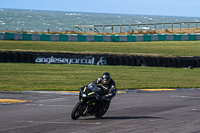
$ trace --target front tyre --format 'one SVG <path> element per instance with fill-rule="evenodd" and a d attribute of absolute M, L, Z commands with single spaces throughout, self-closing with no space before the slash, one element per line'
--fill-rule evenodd
<path fill-rule="evenodd" d="M 71 117 L 73 120 L 77 120 L 81 115 L 81 110 L 84 105 L 83 103 L 79 101 L 74 107 L 71 113 Z"/>

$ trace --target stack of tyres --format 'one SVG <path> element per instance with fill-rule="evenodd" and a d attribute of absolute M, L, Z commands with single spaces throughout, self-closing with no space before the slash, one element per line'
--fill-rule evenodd
<path fill-rule="evenodd" d="M 122 56 L 118 56 L 117 59 L 117 65 L 123 65 L 124 64 L 123 61 L 123 57 Z"/>
<path fill-rule="evenodd" d="M 129 56 L 129 62 L 130 60 L 129 64 L 130 62 L 130 66 L 134 66 L 135 65 L 134 58 L 133 56 Z"/>
<path fill-rule="evenodd" d="M 20 59 L 19 53 L 17 52 L 13 52 L 11 53 L 13 57 L 11 58 L 13 58 L 13 62 L 16 63 L 18 63 Z"/>
<path fill-rule="evenodd" d="M 136 56 L 135 59 L 135 65 L 137 66 L 141 66 L 142 63 L 140 57 Z"/>
<path fill-rule="evenodd" d="M 177 61 L 176 67 L 181 67 L 181 59 L 178 58 L 176 59 Z"/>
<path fill-rule="evenodd" d="M 5 52 L 6 58 L 6 62 L 8 63 L 12 63 L 13 62 L 13 58 L 11 57 L 13 57 L 11 52 Z"/>
<path fill-rule="evenodd" d="M 171 58 L 171 61 L 172 67 L 176 67 L 176 59 L 175 58 Z"/>
<path fill-rule="evenodd" d="M 194 66 L 195 62 L 193 61 L 195 60 L 190 58 L 189 61 L 190 59 L 190 66 Z"/>
<path fill-rule="evenodd" d="M 147 67 L 148 66 L 152 66 L 152 64 L 151 57 L 148 56 L 144 58 L 147 58 L 145 59 Z"/>
<path fill-rule="evenodd" d="M 129 56 L 127 56 L 123 59 L 125 60 L 124 64 L 125 63 L 124 65 L 126 66 L 130 66 L 130 60 Z"/>
<path fill-rule="evenodd" d="M 194 60 L 194 67 L 200 67 L 200 59 L 196 58 Z"/>
<path fill-rule="evenodd" d="M 166 67 L 172 67 L 172 63 L 171 58 L 166 58 Z"/>
<path fill-rule="evenodd" d="M 29 63 L 34 63 L 35 62 L 34 59 L 34 53 L 28 52 L 26 54 L 26 62 Z"/>
<path fill-rule="evenodd" d="M 141 62 L 141 66 L 147 66 L 148 65 L 146 59 L 146 57 L 142 57 L 140 58 Z"/>
<path fill-rule="evenodd" d="M 19 62 L 24 63 L 26 62 L 26 53 L 24 52 L 20 52 L 19 57 Z"/>
<path fill-rule="evenodd" d="M 125 65 L 128 66 L 134 66 L 134 60 L 132 56 L 127 56 L 125 59 Z"/>
<path fill-rule="evenodd" d="M 112 61 L 112 65 L 117 65 L 117 56 L 113 56 L 111 57 Z"/>
<path fill-rule="evenodd" d="M 112 57 L 110 56 L 106 56 L 107 61 L 107 65 L 112 65 Z"/>
<path fill-rule="evenodd" d="M 166 68 L 167 62 L 165 57 L 160 57 L 161 63 L 161 64 L 164 68 L 165 66 Z"/>
<path fill-rule="evenodd" d="M 156 66 L 156 58 L 155 57 L 151 57 L 151 66 L 154 66 L 152 67 Z"/>
<path fill-rule="evenodd" d="M 6 57 L 5 52 L 0 52 L 0 62 L 4 63 L 5 61 L 6 63 Z"/>
<path fill-rule="evenodd" d="M 156 58 L 157 62 L 157 66 L 160 66 L 158 67 L 163 66 L 162 62 L 161 57 L 158 57 Z"/>

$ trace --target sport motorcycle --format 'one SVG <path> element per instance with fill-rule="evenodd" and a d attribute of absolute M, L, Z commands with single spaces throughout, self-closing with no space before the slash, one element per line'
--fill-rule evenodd
<path fill-rule="evenodd" d="M 106 103 L 102 96 L 102 93 L 101 88 L 98 87 L 94 84 L 92 83 L 87 86 L 80 88 L 79 98 L 79 102 L 75 105 L 71 113 L 71 117 L 73 120 L 77 120 L 80 116 L 95 116 L 97 118 L 101 118 L 107 111 L 109 107 L 110 103 L 110 102 Z"/>

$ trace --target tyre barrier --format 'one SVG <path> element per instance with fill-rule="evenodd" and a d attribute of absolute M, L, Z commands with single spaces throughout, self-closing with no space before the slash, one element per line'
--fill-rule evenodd
<path fill-rule="evenodd" d="M 64 53 L 40 52 L 25 52 L 7 51 L 4 51 L 0 52 L 0 63 L 33 63 L 54 64 L 79 64 L 100 65 L 111 65 L 118 66 L 116 65 L 129 66 L 140 66 L 161 67 L 190 67 L 188 66 L 196 67 L 200 67 L 200 57 L 159 57 L 143 56 L 123 55 L 114 55 L 102 54 L 104 55 L 96 54 L 84 54 Z"/>
<path fill-rule="evenodd" d="M 0 52 L 0 63 L 34 63 L 34 54 L 30 52 L 12 52 L 8 51 L 6 52 Z"/>

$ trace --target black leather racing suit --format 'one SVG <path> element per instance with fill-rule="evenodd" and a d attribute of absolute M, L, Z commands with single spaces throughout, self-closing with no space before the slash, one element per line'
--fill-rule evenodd
<path fill-rule="evenodd" d="M 99 89 L 100 87 L 102 91 L 102 95 L 106 100 L 110 101 L 114 96 L 115 98 L 116 92 L 116 85 L 113 79 L 111 78 L 110 82 L 108 84 L 104 84 L 102 83 L 103 81 L 102 77 L 98 78 L 96 81 L 92 81 L 91 83 L 96 84 L 96 85 L 101 83 L 101 85 L 98 85 Z"/>

